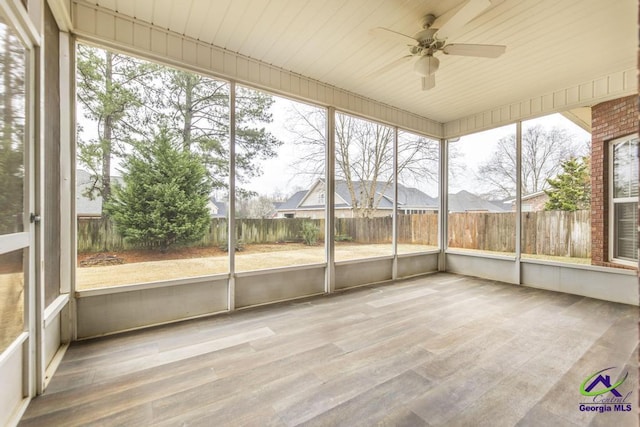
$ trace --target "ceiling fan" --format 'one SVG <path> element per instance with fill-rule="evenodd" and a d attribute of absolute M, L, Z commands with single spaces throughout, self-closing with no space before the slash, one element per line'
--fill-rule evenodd
<path fill-rule="evenodd" d="M 438 69 L 440 61 L 435 57 L 436 53 L 441 52 L 446 55 L 453 55 L 492 58 L 497 58 L 506 51 L 506 46 L 502 45 L 470 44 L 448 43 L 449 37 L 490 6 L 493 2 L 489 0 L 469 0 L 461 6 L 437 18 L 432 13 L 421 18 L 422 30 L 417 32 L 413 37 L 382 27 L 374 28 L 369 32 L 373 35 L 394 39 L 408 45 L 410 53 L 368 74 L 368 77 L 379 75 L 389 71 L 399 65 L 417 57 L 414 65 L 414 71 L 422 77 L 422 90 L 432 89 L 435 85 L 435 73 Z"/>

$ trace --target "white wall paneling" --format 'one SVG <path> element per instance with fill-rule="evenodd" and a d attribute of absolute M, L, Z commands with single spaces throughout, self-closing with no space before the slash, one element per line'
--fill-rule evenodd
<path fill-rule="evenodd" d="M 573 85 L 561 90 L 541 95 L 512 104 L 503 106 L 487 111 L 481 112 L 445 123 L 444 124 L 444 138 L 452 138 L 494 128 L 520 121 L 564 111 L 580 107 L 591 106 L 601 102 L 630 95 L 637 93 L 637 71 L 636 68 L 613 73 L 594 80 Z"/>
<path fill-rule="evenodd" d="M 351 261 L 344 261 L 335 264 L 335 289 L 342 289 L 379 282 L 392 280 L 393 256 L 388 258 L 366 259 Z"/>
<path fill-rule="evenodd" d="M 8 349 L 0 355 L 0 376 L 1 380 L 0 393 L 0 425 L 7 426 L 17 424 L 29 401 L 29 398 L 24 398 L 23 385 L 24 370 L 23 359 L 28 346 L 27 341 L 27 335 L 25 332 L 21 337 L 14 342 Z"/>
<path fill-rule="evenodd" d="M 585 296 L 593 298 L 634 305 L 638 305 L 639 299 L 636 271 L 588 266 L 557 265 L 547 264 L 523 259 L 521 264 L 522 274 L 522 283 L 527 286 Z"/>
<path fill-rule="evenodd" d="M 79 339 L 103 335 L 191 318 L 227 311 L 228 307 L 227 284 L 228 278 L 189 284 L 181 284 L 173 286 L 154 287 L 126 292 L 110 290 L 112 292 L 89 293 L 79 293 L 76 299 L 77 309 L 77 326 Z"/>
<path fill-rule="evenodd" d="M 515 257 L 500 257 L 484 256 L 474 253 L 446 252 L 446 271 L 453 273 L 466 275 L 505 282 L 507 283 L 518 284 L 517 279 Z"/>
<path fill-rule="evenodd" d="M 404 278 L 438 271 L 438 256 L 439 252 L 423 254 L 406 254 L 398 255 L 397 260 L 397 278 Z"/>
<path fill-rule="evenodd" d="M 237 273 L 235 279 L 235 306 L 239 308 L 283 301 L 314 295 L 323 294 L 325 289 L 325 265 L 296 267 L 284 269 L 264 270 L 253 272 Z"/>

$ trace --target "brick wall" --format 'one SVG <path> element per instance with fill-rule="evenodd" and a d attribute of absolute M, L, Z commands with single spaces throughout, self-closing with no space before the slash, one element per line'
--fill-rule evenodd
<path fill-rule="evenodd" d="M 591 226 L 592 248 L 592 265 L 619 267 L 625 268 L 625 266 L 608 262 L 609 254 L 609 141 L 638 132 L 638 95 L 617 99 L 592 106 L 592 157 L 591 161 L 592 167 L 591 175 L 592 193 L 591 207 L 592 213 Z"/>

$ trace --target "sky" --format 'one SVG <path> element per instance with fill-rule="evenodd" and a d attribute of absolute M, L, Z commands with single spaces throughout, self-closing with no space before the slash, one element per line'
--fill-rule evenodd
<path fill-rule="evenodd" d="M 457 163 L 464 166 L 464 173 L 460 173 L 449 180 L 449 192 L 457 192 L 463 189 L 480 195 L 488 190 L 482 183 L 478 170 L 481 164 L 486 164 L 492 157 L 495 148 L 499 139 L 516 133 L 516 124 L 511 124 L 505 126 L 461 137 L 459 141 L 452 144 L 459 145 Z M 558 113 L 522 122 L 523 132 L 528 127 L 540 125 L 546 129 L 559 128 L 565 130 L 568 136 L 579 142 L 585 142 L 585 148 L 592 137 L 589 133 Z"/>
<path fill-rule="evenodd" d="M 295 144 L 295 136 L 287 130 L 284 124 L 291 116 L 291 104 L 295 102 L 281 97 L 274 96 L 275 101 L 271 108 L 273 120 L 271 123 L 261 123 L 266 129 L 283 143 L 277 150 L 277 157 L 260 161 L 261 175 L 241 184 L 242 188 L 253 191 L 260 195 L 268 196 L 279 195 L 282 199 L 290 196 L 296 191 L 309 188 L 313 181 L 308 177 L 300 176 L 293 166 L 296 159 L 305 154 L 301 150 L 305 148 Z M 515 124 L 503 127 L 461 137 L 459 141 L 451 143 L 460 146 L 457 160 L 464 165 L 464 173 L 454 179 L 450 179 L 450 192 L 456 192 L 463 189 L 480 194 L 485 190 L 479 183 L 476 172 L 480 164 L 487 162 L 491 155 L 496 142 L 501 138 L 515 132 Z M 523 122 L 523 126 L 542 124 L 546 127 L 562 127 L 579 141 L 590 141 L 590 134 L 559 114 L 552 115 Z M 437 196 L 437 182 L 418 186 L 421 190 L 431 196 Z M 85 132 L 91 133 L 95 132 L 94 126 L 82 117 L 81 111 L 79 111 L 79 121 Z M 118 161 L 112 165 L 114 175 L 120 175 Z"/>
<path fill-rule="evenodd" d="M 296 143 L 296 136 L 287 130 L 287 122 L 291 120 L 291 105 L 300 103 L 281 97 L 273 95 L 274 102 L 271 109 L 273 121 L 269 123 L 256 123 L 256 127 L 264 127 L 283 143 L 277 150 L 277 155 L 272 158 L 258 161 L 262 173 L 251 180 L 237 184 L 242 188 L 253 191 L 260 195 L 271 196 L 277 194 L 286 197 L 292 195 L 295 191 L 308 188 L 314 181 L 308 176 L 301 176 L 300 171 L 293 167 L 296 160 L 308 153 L 302 152 L 306 147 Z M 449 192 L 456 192 L 462 189 L 477 193 L 483 192 L 477 172 L 478 167 L 489 160 L 497 141 L 501 138 L 515 131 L 515 124 L 504 127 L 461 137 L 458 142 L 453 142 L 452 146 L 458 147 L 456 160 L 464 166 L 464 172 L 450 180 Z M 540 124 L 550 128 L 555 126 L 563 128 L 578 141 L 590 141 L 590 134 L 559 114 L 547 116 L 523 122 L 523 127 Z M 97 130 L 97 124 L 84 118 L 81 103 L 78 103 L 78 122 L 81 129 L 80 134 L 84 137 L 95 137 Z M 404 183 L 409 186 L 415 186 L 431 196 L 437 196 L 437 183 Z M 112 175 L 121 175 L 119 159 L 112 159 Z M 308 108 L 320 108 L 301 103 Z"/>
<path fill-rule="evenodd" d="M 275 96 L 275 102 L 272 108 L 273 122 L 266 125 L 267 130 L 285 143 L 278 150 L 278 156 L 261 162 L 263 174 L 243 185 L 248 189 L 264 195 L 270 195 L 276 193 L 287 196 L 300 189 L 307 188 L 302 179 L 296 176 L 296 171 L 291 166 L 301 153 L 294 143 L 295 136 L 289 133 L 282 124 L 289 116 L 288 107 L 293 101 Z M 479 166 L 490 159 L 494 146 L 499 139 L 515 132 L 515 124 L 461 137 L 457 144 L 464 149 L 458 150 L 458 161 L 465 166 L 465 172 L 455 180 L 450 180 L 450 191 L 456 192 L 462 189 L 478 193 L 483 192 L 483 188 L 478 182 L 475 172 Z M 530 120 L 523 122 L 523 127 L 541 124 L 546 128 L 560 127 L 564 129 L 578 141 L 587 141 L 591 138 L 590 134 L 560 114 L 553 114 L 548 116 Z M 435 196 L 437 191 L 437 183 L 421 189 L 431 196 Z"/>

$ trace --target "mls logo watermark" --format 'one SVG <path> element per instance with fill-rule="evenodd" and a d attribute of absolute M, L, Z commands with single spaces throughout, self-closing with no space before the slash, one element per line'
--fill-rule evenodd
<path fill-rule="evenodd" d="M 632 405 L 630 399 L 632 392 L 630 391 L 623 395 L 624 390 L 621 388 L 628 377 L 628 372 L 618 381 L 612 384 L 611 373 L 609 372 L 617 368 L 609 367 L 595 373 L 585 379 L 580 386 L 580 392 L 586 399 L 579 404 L 579 410 L 583 412 L 591 411 L 600 413 L 609 412 L 628 412 L 632 410 Z"/>

